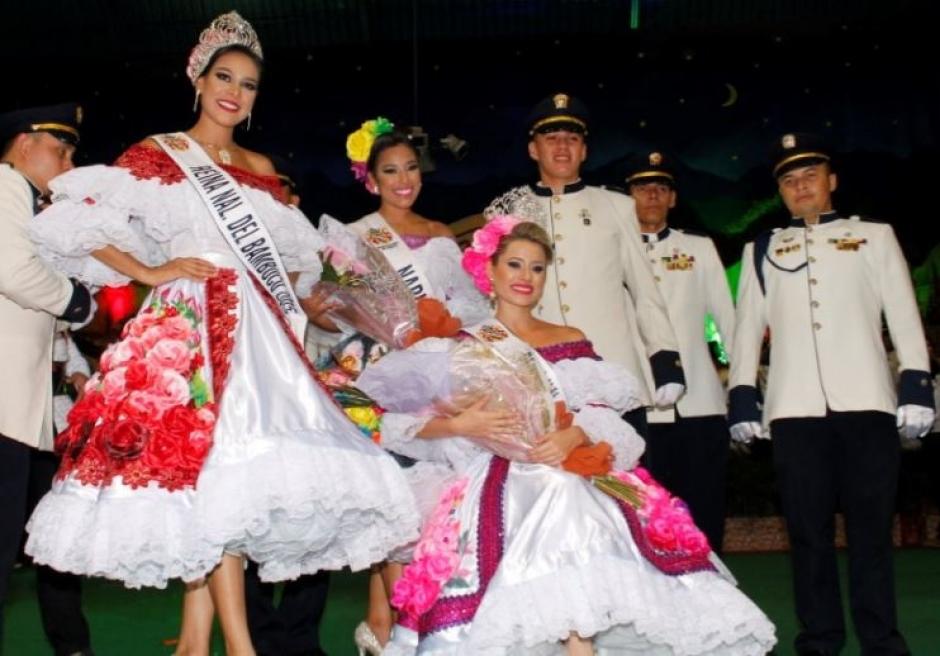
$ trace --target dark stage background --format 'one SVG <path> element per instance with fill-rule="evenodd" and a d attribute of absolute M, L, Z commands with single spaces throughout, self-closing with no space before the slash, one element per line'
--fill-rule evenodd
<path fill-rule="evenodd" d="M 430 217 L 450 222 L 479 212 L 495 194 L 530 178 L 534 169 L 525 156 L 524 116 L 537 100 L 561 89 L 582 97 L 594 112 L 585 177 L 590 183 L 621 184 L 624 161 L 632 153 L 655 147 L 681 160 L 680 204 L 673 223 L 711 232 L 729 266 L 738 258 L 743 240 L 784 219 L 765 160 L 771 143 L 786 131 L 809 130 L 825 134 L 838 152 L 838 209 L 892 221 L 899 233 L 926 302 L 933 268 L 927 259 L 940 234 L 934 218 L 933 192 L 937 186 L 940 79 L 936 71 L 938 3 L 910 0 L 841 2 L 836 0 L 522 0 L 506 1 L 438 0 L 270 0 L 219 2 L 212 0 L 104 0 L 4 2 L 0 35 L 6 67 L 0 109 L 75 98 L 87 109 L 81 158 L 84 163 L 110 161 L 124 148 L 149 133 L 187 128 L 191 123 L 192 90 L 182 70 L 199 32 L 215 16 L 234 7 L 256 26 L 266 53 L 266 69 L 250 132 L 240 131 L 240 143 L 291 158 L 302 185 L 303 207 L 312 218 L 324 212 L 351 219 L 373 209 L 373 200 L 349 176 L 344 150 L 345 135 L 365 119 L 384 114 L 401 126 L 421 125 L 429 135 L 437 171 L 428 174 L 418 210 Z M 437 144 L 449 132 L 469 142 L 468 156 L 458 161 Z"/>

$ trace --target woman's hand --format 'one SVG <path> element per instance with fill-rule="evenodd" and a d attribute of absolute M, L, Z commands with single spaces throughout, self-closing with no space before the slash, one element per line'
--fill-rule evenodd
<path fill-rule="evenodd" d="M 576 447 L 586 444 L 589 440 L 583 430 L 576 425 L 549 433 L 543 436 L 529 452 L 529 457 L 532 462 L 554 466 L 560 466 Z"/>
<path fill-rule="evenodd" d="M 455 416 L 451 418 L 451 426 L 455 435 L 467 437 L 487 438 L 500 441 L 510 441 L 517 438 L 523 427 L 515 413 L 503 410 L 485 411 L 484 407 L 490 398 L 484 397 L 479 400 Z"/>
<path fill-rule="evenodd" d="M 147 267 L 139 279 L 142 283 L 151 286 L 156 286 L 182 278 L 200 282 L 216 274 L 218 268 L 208 261 L 194 257 L 173 258 L 160 266 L 152 267 Z"/>
<path fill-rule="evenodd" d="M 76 389 L 76 401 L 81 400 L 85 394 L 85 387 L 89 379 L 89 377 L 83 373 L 77 371 L 67 378 L 67 381 Z"/>
<path fill-rule="evenodd" d="M 327 316 L 330 311 L 341 307 L 341 303 L 329 300 L 321 294 L 312 293 L 310 296 L 299 299 L 299 303 L 310 321 L 320 328 L 328 332 L 339 332 L 340 330 L 333 320 Z"/>

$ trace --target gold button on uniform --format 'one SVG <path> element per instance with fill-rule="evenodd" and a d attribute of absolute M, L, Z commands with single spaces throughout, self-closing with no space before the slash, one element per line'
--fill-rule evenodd
<path fill-rule="evenodd" d="M 812 245 L 814 244 L 813 240 L 809 239 L 807 239 L 806 242 L 808 245 Z"/>
<path fill-rule="evenodd" d="M 567 284 L 566 281 L 560 281 L 559 284 L 560 287 L 564 289 L 565 288 L 567 288 Z"/>
<path fill-rule="evenodd" d="M 814 329 L 818 331 L 819 330 L 821 329 L 821 325 L 819 322 L 815 322 L 813 325 Z"/>
<path fill-rule="evenodd" d="M 655 282 L 659 282 L 661 281 L 661 277 L 657 275 L 658 276 L 654 276 L 654 278 Z"/>
<path fill-rule="evenodd" d="M 567 313 L 570 311 L 570 307 L 566 304 L 561 305 L 561 309 L 563 313 Z"/>
<path fill-rule="evenodd" d="M 562 240 L 563 236 L 562 234 L 555 234 L 554 237 L 555 240 L 558 241 Z"/>
<path fill-rule="evenodd" d="M 552 202 L 555 203 L 560 203 L 561 201 L 561 197 L 556 195 L 552 197 Z"/>
<path fill-rule="evenodd" d="M 809 280 L 809 284 L 811 285 L 815 285 L 817 284 L 817 280 L 814 278 L 810 278 Z"/>
<path fill-rule="evenodd" d="M 816 262 L 816 258 L 811 256 L 808 259 L 808 260 L 810 263 L 814 263 Z"/>
<path fill-rule="evenodd" d="M 560 265 L 562 265 L 566 262 L 565 261 L 563 257 L 558 257 L 557 259 L 557 263 Z"/>
<path fill-rule="evenodd" d="M 554 212 L 553 218 L 556 220 L 560 220 L 562 219 L 562 215 L 560 212 L 556 212 L 555 214 Z"/>
<path fill-rule="evenodd" d="M 811 303 L 811 307 L 814 308 L 819 308 L 820 305 L 818 301 L 813 300 Z"/>

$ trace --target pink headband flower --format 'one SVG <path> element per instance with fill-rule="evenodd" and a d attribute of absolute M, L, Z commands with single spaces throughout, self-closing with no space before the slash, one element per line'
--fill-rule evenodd
<path fill-rule="evenodd" d="M 498 215 L 493 217 L 482 227 L 474 233 L 472 244 L 463 252 L 462 265 L 465 271 L 470 275 L 478 289 L 483 293 L 489 295 L 492 291 L 492 284 L 486 273 L 486 264 L 497 250 L 502 239 L 511 232 L 514 227 L 523 221 L 518 217 L 511 215 Z"/>

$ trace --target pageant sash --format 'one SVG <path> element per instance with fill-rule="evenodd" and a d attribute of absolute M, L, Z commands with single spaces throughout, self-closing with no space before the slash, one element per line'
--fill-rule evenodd
<path fill-rule="evenodd" d="M 159 134 L 152 137 L 176 163 L 196 190 L 232 251 L 277 303 L 299 341 L 303 342 L 307 319 L 301 309 L 275 244 L 262 219 L 239 184 L 213 161 L 197 143 L 184 133 Z"/>
<path fill-rule="evenodd" d="M 549 415 L 549 426 L 556 426 L 556 412 L 559 403 L 567 405 L 563 390 L 553 369 L 534 349 L 516 336 L 496 319 L 490 319 L 472 326 L 463 329 L 488 347 L 514 367 L 521 367 L 534 372 L 541 384 L 542 390 L 546 396 Z"/>
<path fill-rule="evenodd" d="M 376 212 L 368 215 L 350 225 L 367 243 L 376 248 L 387 258 L 417 300 L 433 293 L 433 289 L 423 270 L 417 262 L 412 251 L 380 214 Z"/>

